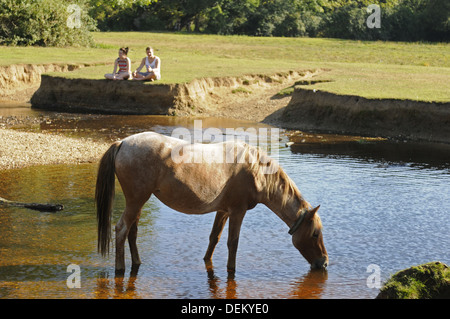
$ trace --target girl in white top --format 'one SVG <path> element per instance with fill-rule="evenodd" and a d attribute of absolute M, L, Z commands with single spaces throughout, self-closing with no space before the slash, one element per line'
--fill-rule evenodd
<path fill-rule="evenodd" d="M 147 47 L 146 50 L 147 57 L 143 58 L 139 67 L 133 73 L 133 80 L 147 80 L 152 81 L 161 79 L 161 75 L 160 71 L 161 65 L 161 61 L 159 57 L 155 56 L 151 47 Z M 147 72 L 139 72 L 145 66 Z"/>

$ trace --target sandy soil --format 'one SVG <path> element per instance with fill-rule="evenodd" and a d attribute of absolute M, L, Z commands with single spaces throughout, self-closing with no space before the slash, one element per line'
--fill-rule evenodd
<path fill-rule="evenodd" d="M 265 86 L 254 86 L 249 89 L 250 93 L 240 92 L 225 94 L 217 94 L 215 98 L 216 105 L 210 110 L 205 110 L 202 115 L 206 115 L 218 117 L 223 117 L 260 122 L 265 122 L 269 123 L 276 122 L 278 117 L 276 112 L 286 107 L 291 99 L 291 95 L 283 96 L 279 96 L 276 94 L 283 89 L 293 85 L 295 81 L 291 83 L 285 83 L 277 85 Z"/>
<path fill-rule="evenodd" d="M 94 142 L 83 138 L 71 138 L 59 135 L 48 134 L 27 132 L 22 132 L 11 129 L 0 129 L 0 169 L 11 169 L 34 165 L 97 162 L 110 144 Z"/>

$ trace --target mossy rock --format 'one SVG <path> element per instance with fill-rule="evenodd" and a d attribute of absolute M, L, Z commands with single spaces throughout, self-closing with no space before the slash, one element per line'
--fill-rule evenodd
<path fill-rule="evenodd" d="M 450 270 L 448 266 L 441 262 L 431 262 L 416 266 L 400 271 L 393 275 L 391 277 L 384 285 L 381 289 L 377 299 L 450 299 Z"/>

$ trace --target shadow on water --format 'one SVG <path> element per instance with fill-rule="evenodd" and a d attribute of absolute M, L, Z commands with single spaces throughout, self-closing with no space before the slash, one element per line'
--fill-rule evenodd
<path fill-rule="evenodd" d="M 331 157 L 340 157 L 344 156 L 368 162 L 374 162 L 378 163 L 379 167 L 398 166 L 407 165 L 412 167 L 425 168 L 450 169 L 450 144 L 415 142 L 404 142 L 385 140 L 369 140 L 362 138 L 357 138 L 353 140 L 339 140 L 337 141 L 333 140 L 334 135 L 314 135 L 322 137 L 321 139 L 310 139 L 301 137 L 291 138 L 294 143 L 291 147 L 292 153 L 321 155 Z"/>

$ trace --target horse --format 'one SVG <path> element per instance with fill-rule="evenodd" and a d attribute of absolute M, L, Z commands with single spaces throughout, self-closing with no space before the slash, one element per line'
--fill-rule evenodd
<path fill-rule="evenodd" d="M 123 273 L 125 269 L 124 246 L 127 237 L 131 254 L 132 266 L 139 266 L 141 262 L 136 243 L 139 217 L 143 206 L 153 194 L 163 203 L 174 210 L 187 214 L 202 214 L 217 212 L 209 238 L 209 244 L 203 259 L 205 263 L 211 262 L 214 250 L 220 238 L 225 224 L 229 220 L 227 272 L 234 274 L 236 267 L 236 257 L 241 226 L 245 213 L 260 203 L 265 205 L 273 212 L 288 226 L 293 245 L 310 264 L 312 268 L 326 269 L 328 262 L 328 255 L 323 242 L 322 223 L 317 212 L 320 205 L 314 208 L 305 200 L 295 184 L 276 161 L 259 148 L 238 140 L 207 144 L 191 142 L 153 132 L 145 132 L 132 135 L 113 143 L 100 159 L 97 176 L 95 195 L 97 212 L 98 252 L 103 256 L 109 253 L 111 237 L 111 220 L 115 189 L 115 175 L 122 189 L 126 203 L 125 209 L 115 227 L 115 273 Z"/>

